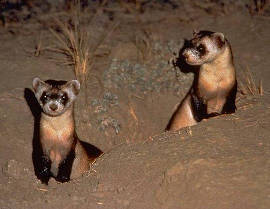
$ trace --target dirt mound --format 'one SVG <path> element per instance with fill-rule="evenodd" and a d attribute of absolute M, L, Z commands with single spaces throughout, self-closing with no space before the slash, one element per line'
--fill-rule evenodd
<path fill-rule="evenodd" d="M 177 133 L 166 133 L 153 137 L 142 143 L 133 145 L 119 147 L 106 154 L 97 162 L 93 168 L 96 172 L 99 184 L 96 191 L 107 194 L 110 198 L 104 198 L 104 204 L 113 208 L 226 208 L 267 208 L 270 202 L 269 197 L 268 173 L 270 161 L 266 160 L 270 154 L 268 137 L 270 132 L 261 133 L 261 128 L 270 125 L 267 121 L 270 111 L 264 111 L 264 105 L 256 103 L 247 111 L 240 111 L 231 116 L 224 116 L 203 122 L 196 126 L 182 130 Z M 253 125 L 253 121 L 257 121 L 257 125 Z M 252 115 L 255 110 L 256 116 Z"/>

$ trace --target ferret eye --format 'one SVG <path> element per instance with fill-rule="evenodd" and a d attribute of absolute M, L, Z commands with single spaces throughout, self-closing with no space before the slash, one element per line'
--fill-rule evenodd
<path fill-rule="evenodd" d="M 62 100 L 66 100 L 66 96 L 64 95 L 62 95 L 61 98 Z"/>
<path fill-rule="evenodd" d="M 67 95 L 65 94 L 60 97 L 62 103 L 65 104 L 67 103 L 68 99 Z"/>
<path fill-rule="evenodd" d="M 44 104 L 48 101 L 49 97 L 45 92 L 44 92 L 40 98 L 41 102 Z"/>
<path fill-rule="evenodd" d="M 201 43 L 197 48 L 197 49 L 200 53 L 204 53 L 205 49 L 203 45 Z"/>
<path fill-rule="evenodd" d="M 45 100 L 49 99 L 48 98 L 48 96 L 49 95 L 46 94 L 42 95 L 42 99 Z"/>

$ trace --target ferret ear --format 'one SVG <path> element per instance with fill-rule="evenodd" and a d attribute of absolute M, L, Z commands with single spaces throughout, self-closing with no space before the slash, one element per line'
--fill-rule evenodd
<path fill-rule="evenodd" d="M 225 42 L 225 37 L 223 33 L 217 32 L 212 35 L 214 36 L 218 47 L 221 48 L 224 46 Z"/>
<path fill-rule="evenodd" d="M 32 85 L 35 92 L 37 92 L 37 90 L 41 87 L 46 86 L 46 83 L 39 78 L 37 77 L 35 77 L 32 82 Z"/>
<path fill-rule="evenodd" d="M 193 37 L 195 37 L 199 32 L 199 30 L 195 29 L 193 29 Z"/>
<path fill-rule="evenodd" d="M 225 37 L 223 33 L 217 32 L 213 34 L 215 35 L 215 36 L 221 39 L 222 43 L 223 42 L 225 41 Z"/>
<path fill-rule="evenodd" d="M 76 95 L 78 95 L 80 90 L 80 82 L 77 80 L 72 80 L 68 82 L 67 82 L 66 86 L 72 89 L 73 93 Z"/>

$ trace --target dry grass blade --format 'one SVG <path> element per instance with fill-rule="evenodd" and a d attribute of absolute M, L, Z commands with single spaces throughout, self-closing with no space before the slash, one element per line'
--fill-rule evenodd
<path fill-rule="evenodd" d="M 64 39 L 59 35 L 52 29 L 49 30 L 52 32 L 52 33 L 57 39 L 60 43 L 62 45 L 57 44 L 60 46 L 57 48 L 53 48 L 52 50 L 64 53 L 64 54 L 68 54 L 72 56 L 73 54 L 72 50 L 70 49 Z"/>
<path fill-rule="evenodd" d="M 255 96 L 258 95 L 262 96 L 263 94 L 263 89 L 262 80 L 260 80 L 259 84 L 256 84 L 256 80 L 255 80 L 254 76 L 250 70 L 249 67 L 246 67 L 245 71 L 242 67 L 241 76 L 239 80 L 239 90 L 242 95 L 251 95 Z"/>
<path fill-rule="evenodd" d="M 152 36 L 151 31 L 147 30 L 143 28 L 141 28 L 140 34 L 135 36 L 133 42 L 137 49 L 137 54 L 138 58 L 142 60 L 142 62 L 144 62 L 148 60 L 150 60 L 154 53 L 153 46 L 154 41 Z"/>
<path fill-rule="evenodd" d="M 42 34 L 40 33 L 37 43 L 35 47 L 34 56 L 38 57 L 40 55 L 42 48 L 42 43 L 41 38 L 42 40 L 41 36 L 42 38 Z"/>
<path fill-rule="evenodd" d="M 264 93 L 262 82 L 262 80 L 260 80 L 259 87 L 259 93 L 262 97 Z"/>
<path fill-rule="evenodd" d="M 129 105 L 129 110 L 131 115 L 135 121 L 137 126 L 138 126 L 139 122 L 135 112 L 134 109 L 130 103 Z"/>

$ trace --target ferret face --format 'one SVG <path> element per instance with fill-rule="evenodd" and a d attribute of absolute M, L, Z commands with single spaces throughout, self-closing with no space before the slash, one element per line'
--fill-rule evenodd
<path fill-rule="evenodd" d="M 217 33 L 209 31 L 201 31 L 197 33 L 194 33 L 194 37 L 190 40 L 189 47 L 188 47 L 183 51 L 183 55 L 185 58 L 186 63 L 192 65 L 201 65 L 208 62 L 212 62 L 216 57 L 224 51 L 225 47 L 225 38 L 223 34 L 221 33 Z"/>
<path fill-rule="evenodd" d="M 44 113 L 50 116 L 58 116 L 62 114 L 69 108 L 76 98 L 79 92 L 80 88 L 80 83 L 76 80 L 68 81 L 61 81 L 49 80 L 45 81 L 45 82 L 38 78 L 34 78 L 33 81 L 33 87 L 35 94 L 36 97 Z"/>

